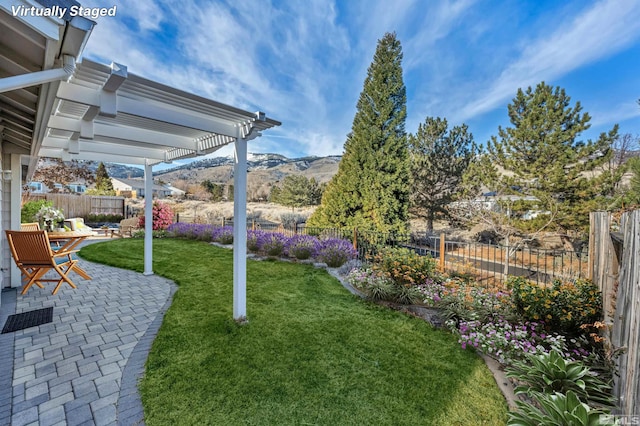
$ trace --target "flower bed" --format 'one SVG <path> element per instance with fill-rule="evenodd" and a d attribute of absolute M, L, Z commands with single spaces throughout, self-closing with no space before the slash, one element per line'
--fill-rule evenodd
<path fill-rule="evenodd" d="M 277 232 L 269 232 L 258 230 L 247 230 L 247 248 L 250 252 L 272 257 L 285 257 L 300 260 L 314 260 L 318 262 L 326 263 L 329 267 L 339 267 L 348 261 L 357 258 L 357 253 L 349 241 L 333 238 L 321 239 L 308 235 L 296 235 L 289 237 Z M 218 227 L 213 225 L 178 223 L 173 223 L 166 230 L 169 236 L 180 238 L 194 239 L 225 244 L 233 244 L 233 228 L 228 226 L 224 227 Z"/>

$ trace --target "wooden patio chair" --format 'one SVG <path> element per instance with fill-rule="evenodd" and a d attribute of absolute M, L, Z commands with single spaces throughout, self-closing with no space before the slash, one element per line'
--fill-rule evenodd
<path fill-rule="evenodd" d="M 17 231 L 5 230 L 12 255 L 17 266 L 25 276 L 26 282 L 21 293 L 23 296 L 33 284 L 44 289 L 42 282 L 58 282 L 52 293 L 56 294 L 64 281 L 73 288 L 78 288 L 68 276 L 78 261 L 70 256 L 76 251 L 54 252 L 51 247 L 46 231 Z M 44 279 L 44 275 L 50 271 L 55 271 L 61 279 Z"/>
<path fill-rule="evenodd" d="M 21 231 L 38 231 L 40 230 L 40 226 L 38 222 L 33 222 L 35 223 L 21 223 L 20 228 Z"/>
<path fill-rule="evenodd" d="M 115 229 L 111 230 L 110 235 L 111 238 L 116 237 L 132 237 L 135 232 L 140 229 L 138 225 L 139 223 L 139 217 L 131 217 L 133 218 L 124 219 L 120 221 L 118 229 L 116 231 Z"/>

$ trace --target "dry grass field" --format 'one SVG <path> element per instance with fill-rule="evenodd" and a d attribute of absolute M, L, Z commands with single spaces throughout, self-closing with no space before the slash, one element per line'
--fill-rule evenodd
<path fill-rule="evenodd" d="M 231 219 L 233 216 L 233 202 L 212 202 L 193 200 L 168 200 L 161 200 L 170 206 L 179 216 L 181 222 L 206 223 L 221 223 L 222 219 Z M 278 204 L 266 202 L 247 202 L 247 217 L 280 223 L 281 215 L 287 213 L 295 213 L 309 217 L 315 210 L 316 206 L 292 209 Z M 128 204 L 132 207 L 142 211 L 144 200 L 127 200 Z"/>

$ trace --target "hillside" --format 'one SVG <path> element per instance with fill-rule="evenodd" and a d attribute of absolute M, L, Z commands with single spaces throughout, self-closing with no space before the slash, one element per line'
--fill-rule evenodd
<path fill-rule="evenodd" d="M 319 182 L 328 182 L 338 169 L 341 156 L 315 157 L 307 157 L 290 159 L 278 154 L 250 154 L 248 156 L 248 186 L 265 185 L 271 185 L 282 180 L 288 175 L 296 174 L 315 179 Z M 199 183 L 206 180 L 221 184 L 233 184 L 233 157 L 217 157 L 208 159 L 198 160 L 182 166 L 154 173 L 155 178 L 167 183 L 173 183 L 182 180 L 192 183 Z"/>

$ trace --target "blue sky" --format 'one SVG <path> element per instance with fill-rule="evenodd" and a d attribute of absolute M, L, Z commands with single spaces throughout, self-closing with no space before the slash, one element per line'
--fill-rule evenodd
<path fill-rule="evenodd" d="M 276 152 L 290 157 L 341 154 L 355 114 L 355 107 L 378 41 L 387 32 L 395 31 L 402 44 L 404 80 L 407 88 L 407 132 L 414 133 L 427 116 L 447 118 L 451 126 L 466 123 L 479 144 L 497 134 L 498 125 L 508 126 L 507 106 L 519 90 L 542 82 L 561 87 L 591 115 L 592 128 L 580 139 L 594 139 L 618 122 L 621 134 L 640 135 L 640 49 L 640 0 L 583 1 L 407 0 L 296 0 L 284 1 L 252 0 L 139 0 L 133 1 L 95 0 L 80 2 L 85 6 L 118 6 L 116 17 L 100 17 L 83 55 L 105 63 L 113 61 L 126 65 L 129 72 L 250 111 L 260 110 L 283 124 L 250 143 L 249 152 Z M 226 148 L 215 154 L 228 155 L 232 151 Z"/>

